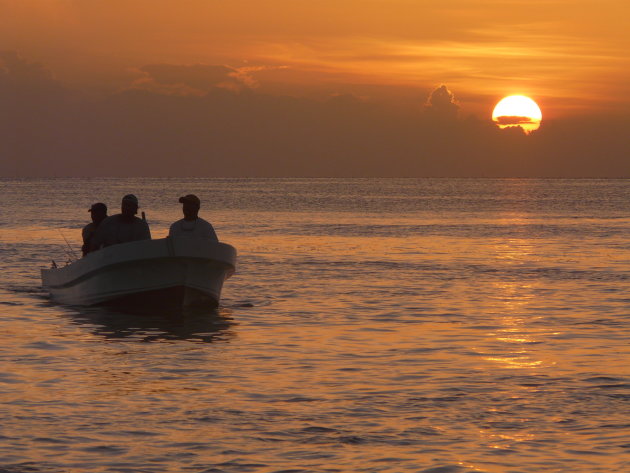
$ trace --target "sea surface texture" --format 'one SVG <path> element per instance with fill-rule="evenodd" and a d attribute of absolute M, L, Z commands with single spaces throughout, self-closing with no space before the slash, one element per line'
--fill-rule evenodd
<path fill-rule="evenodd" d="M 275 179 L 80 179 L 0 180 L 0 472 L 9 473 L 411 472 L 434 473 L 501 472 L 630 472 L 630 180 Z M 68 307 L 54 303 L 41 288 L 40 268 L 64 263 L 80 250 L 80 228 L 89 221 L 89 205 L 102 200 L 116 214 L 123 194 L 136 193 L 156 239 L 166 236 L 170 223 L 182 217 L 178 196 L 195 192 L 202 200 L 201 216 L 212 222 L 220 239 L 238 248 L 238 272 L 226 282 L 220 309 L 179 314 L 159 311 L 139 316 L 101 308 Z"/>

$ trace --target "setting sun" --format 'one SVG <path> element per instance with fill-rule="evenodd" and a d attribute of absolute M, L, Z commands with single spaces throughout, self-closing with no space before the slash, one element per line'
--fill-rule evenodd
<path fill-rule="evenodd" d="M 492 114 L 493 121 L 501 128 L 520 126 L 527 134 L 538 129 L 542 120 L 542 113 L 535 101 L 528 97 L 520 95 L 514 95 L 503 98 L 495 107 Z"/>

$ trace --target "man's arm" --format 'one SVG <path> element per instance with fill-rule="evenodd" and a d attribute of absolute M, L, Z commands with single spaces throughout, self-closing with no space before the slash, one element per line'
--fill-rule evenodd
<path fill-rule="evenodd" d="M 104 220 L 97 228 L 89 242 L 89 252 L 95 251 L 101 248 L 104 243 L 106 228 L 109 224 Z"/>
<path fill-rule="evenodd" d="M 212 225 L 210 223 L 209 226 L 209 237 L 214 241 L 219 241 L 215 231 Z"/>
<path fill-rule="evenodd" d="M 83 256 L 86 256 L 87 252 L 88 254 L 90 250 L 90 241 L 92 236 L 93 238 L 93 231 L 91 235 L 88 232 L 88 230 L 89 224 L 82 229 L 82 241 L 83 239 L 82 252 Z"/>
<path fill-rule="evenodd" d="M 174 222 L 174 223 L 170 225 L 168 237 L 172 237 L 176 236 L 177 232 L 177 223 L 179 222 Z"/>
<path fill-rule="evenodd" d="M 205 223 L 205 227 L 206 227 L 204 232 L 205 234 L 204 236 L 214 241 L 219 241 L 215 231 L 211 223 L 204 221 Z"/>

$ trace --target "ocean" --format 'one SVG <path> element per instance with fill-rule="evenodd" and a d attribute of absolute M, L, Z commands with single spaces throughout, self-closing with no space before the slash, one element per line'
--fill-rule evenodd
<path fill-rule="evenodd" d="M 497 472 L 630 472 L 630 180 L 400 179 L 65 179 L 1 179 L 0 244 L 0 473 L 185 472 L 199 473 L 404 472 L 438 473 Z M 155 238 L 165 237 L 170 223 L 182 217 L 178 196 L 194 192 L 202 201 L 201 216 L 212 222 L 220 239 L 238 248 L 238 271 L 225 284 L 220 308 L 181 315 L 158 312 L 138 316 L 102 308 L 78 308 L 54 304 L 41 287 L 39 268 L 65 263 L 81 251 L 80 230 L 89 220 L 89 205 L 102 200 L 116 214 L 123 194 L 137 194 Z"/>

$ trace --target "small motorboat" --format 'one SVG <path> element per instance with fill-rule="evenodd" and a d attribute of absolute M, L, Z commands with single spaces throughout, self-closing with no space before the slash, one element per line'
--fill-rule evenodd
<path fill-rule="evenodd" d="M 214 307 L 218 305 L 223 284 L 235 271 L 236 259 L 236 249 L 230 245 L 201 238 L 181 237 L 136 241 L 110 246 L 94 252 L 63 267 L 41 270 L 42 286 L 50 292 L 53 301 L 71 305 L 95 305 L 99 304 L 175 308 L 207 306 Z"/>

